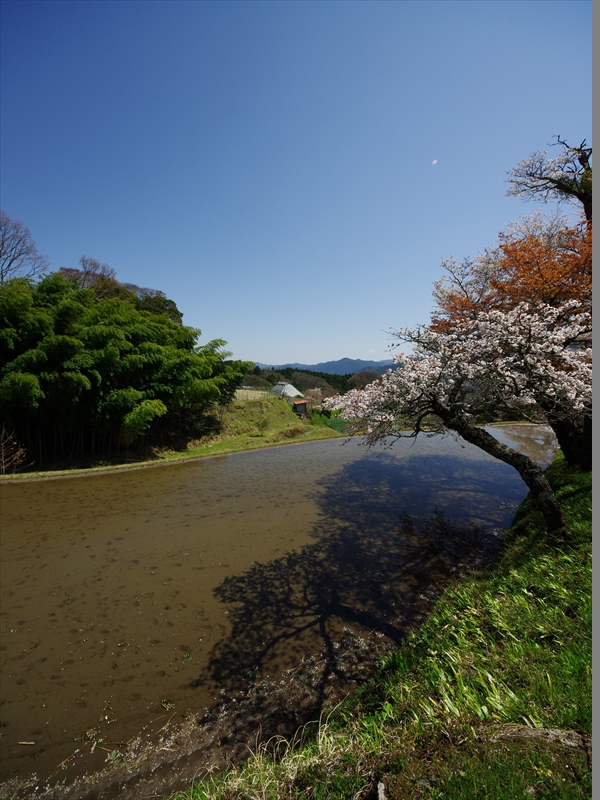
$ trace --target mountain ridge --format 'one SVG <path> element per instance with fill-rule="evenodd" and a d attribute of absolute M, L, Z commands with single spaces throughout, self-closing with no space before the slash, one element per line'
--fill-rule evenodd
<path fill-rule="evenodd" d="M 394 365 L 392 359 L 378 361 L 357 359 L 343 358 L 333 361 L 321 362 L 317 364 L 304 364 L 296 362 L 274 365 L 256 362 L 259 367 L 263 369 L 272 369 L 277 370 L 287 368 L 292 368 L 300 370 L 307 370 L 315 372 L 322 372 L 337 375 L 352 374 L 367 369 L 371 369 L 383 372 Z"/>

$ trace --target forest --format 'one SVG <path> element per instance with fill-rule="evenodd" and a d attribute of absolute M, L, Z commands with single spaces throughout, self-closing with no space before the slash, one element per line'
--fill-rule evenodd
<path fill-rule="evenodd" d="M 0 287 L 0 415 L 2 422 L 3 472 L 24 461 L 39 468 L 48 463 L 71 463 L 74 459 L 107 457 L 162 441 L 179 441 L 199 436 L 214 423 L 209 410 L 229 402 L 253 363 L 231 360 L 222 339 L 198 345 L 200 330 L 183 325 L 176 304 L 161 292 L 119 282 L 113 269 L 83 256 L 79 269 L 62 269 L 44 276 L 12 274 L 5 269 Z M 10 229 L 11 221 L 3 214 L 3 234 Z"/>
<path fill-rule="evenodd" d="M 251 386 L 258 389 L 269 389 L 278 382 L 285 381 L 293 384 L 295 388 L 302 392 L 313 389 L 318 389 L 323 397 L 329 397 L 338 394 L 343 394 L 353 388 L 360 388 L 381 377 L 381 373 L 369 369 L 341 375 L 309 370 L 299 370 L 293 367 L 285 367 L 277 369 L 261 368 L 257 365 L 249 374 L 244 377 L 244 385 Z"/>

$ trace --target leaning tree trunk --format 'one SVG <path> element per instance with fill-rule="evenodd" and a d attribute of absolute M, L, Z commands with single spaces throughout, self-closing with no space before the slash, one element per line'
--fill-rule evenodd
<path fill-rule="evenodd" d="M 527 456 L 501 443 L 483 428 L 474 425 L 460 412 L 436 403 L 435 412 L 447 427 L 457 432 L 466 440 L 513 467 L 517 470 L 529 489 L 543 516 L 548 532 L 555 536 L 561 536 L 567 533 L 565 516 L 543 471 L 537 463 Z"/>
<path fill-rule="evenodd" d="M 548 413 L 548 421 L 556 436 L 567 463 L 571 466 L 575 466 L 587 471 L 592 470 L 592 415 L 587 413 L 577 418 L 565 419 L 553 419 L 552 415 Z"/>

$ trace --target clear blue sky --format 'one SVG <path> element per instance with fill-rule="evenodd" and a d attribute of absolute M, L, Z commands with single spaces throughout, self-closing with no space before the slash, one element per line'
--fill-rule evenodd
<path fill-rule="evenodd" d="M 431 309 L 431 283 L 439 277 L 442 257 L 471 255 L 494 242 L 507 221 L 534 210 L 535 205 L 505 196 L 507 171 L 535 150 L 545 149 L 555 133 L 575 143 L 591 138 L 591 3 L 586 0 L 477 0 L 237 2 L 117 1 L 2 1 L 1 202 L 4 212 L 29 226 L 40 251 L 49 256 L 52 268 L 75 267 L 83 254 L 115 267 L 118 279 L 166 291 L 184 313 L 184 322 L 202 329 L 202 340 L 225 338 L 236 357 L 274 364 L 292 361 L 311 363 L 344 357 L 384 359 L 389 329 L 427 322 Z"/>

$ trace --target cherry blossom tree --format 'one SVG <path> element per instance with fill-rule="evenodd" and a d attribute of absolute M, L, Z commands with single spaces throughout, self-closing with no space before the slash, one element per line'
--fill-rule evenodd
<path fill-rule="evenodd" d="M 445 275 L 434 283 L 433 295 L 435 306 L 432 322 L 435 328 L 442 331 L 449 329 L 456 320 L 475 315 L 480 311 L 492 308 L 509 309 L 521 302 L 533 304 L 541 303 L 556 306 L 571 300 L 579 300 L 581 310 L 591 310 L 592 296 L 592 228 L 585 223 L 573 226 L 566 216 L 557 214 L 547 216 L 538 211 L 511 223 L 499 234 L 497 246 L 458 263 L 453 257 L 441 261 Z"/>
<path fill-rule="evenodd" d="M 413 345 L 414 354 L 399 354 L 393 359 L 402 366 L 362 389 L 324 401 L 327 408 L 339 410 L 354 434 L 363 435 L 368 445 L 393 443 L 395 439 L 452 430 L 468 441 L 517 469 L 539 506 L 549 531 L 555 534 L 564 533 L 565 521 L 561 508 L 541 468 L 529 457 L 501 443 L 476 422 L 478 416 L 516 410 L 524 418 L 537 422 L 556 420 L 586 413 L 591 404 L 592 348 L 578 346 L 592 328 L 589 312 L 576 312 L 576 301 L 556 307 L 547 305 L 534 308 L 524 302 L 507 311 L 493 309 L 456 323 L 450 331 L 441 332 L 428 327 L 400 330 L 394 334 L 403 342 Z"/>
<path fill-rule="evenodd" d="M 555 215 L 548 217 L 538 212 L 510 224 L 499 236 L 498 245 L 460 263 L 450 258 L 441 263 L 447 274 L 434 284 L 433 296 L 436 306 L 432 318 L 432 328 L 439 332 L 449 332 L 462 320 L 475 319 L 483 311 L 494 309 L 508 311 L 524 301 L 534 307 L 546 305 L 568 309 L 564 323 L 568 324 L 574 310 L 592 312 L 592 229 L 585 222 L 573 227 L 565 216 Z M 548 421 L 554 429 L 566 459 L 570 465 L 591 469 L 591 404 L 585 411 L 568 415 L 548 413 Z M 579 347 L 587 347 L 589 342 L 582 338 L 575 344 Z M 554 328 L 562 323 L 559 317 L 553 321 Z"/>

